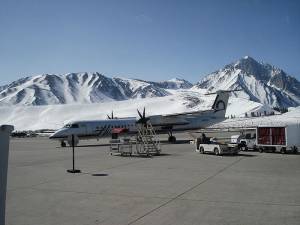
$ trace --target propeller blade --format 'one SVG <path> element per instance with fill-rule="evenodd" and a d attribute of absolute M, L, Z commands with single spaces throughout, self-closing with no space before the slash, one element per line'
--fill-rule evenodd
<path fill-rule="evenodd" d="M 137 108 L 137 110 L 138 114 L 140 118 L 141 119 L 138 119 L 137 123 L 146 124 L 149 120 L 151 118 L 147 118 L 146 115 L 145 108 L 144 106 L 142 114 Z"/>
<path fill-rule="evenodd" d="M 139 110 L 137 108 L 137 111 L 141 119 L 143 118 L 143 117 Z"/>
<path fill-rule="evenodd" d="M 108 115 L 107 113 L 107 118 L 110 119 L 114 119 L 114 115 L 112 110 L 111 115 Z"/>

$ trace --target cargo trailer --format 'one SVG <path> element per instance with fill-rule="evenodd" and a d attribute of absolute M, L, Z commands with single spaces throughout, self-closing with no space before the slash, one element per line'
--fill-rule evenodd
<path fill-rule="evenodd" d="M 257 129 L 257 136 L 256 143 L 257 141 L 257 146 L 260 152 L 269 151 L 276 152 L 274 151 L 279 151 L 282 153 L 286 153 L 286 151 L 292 151 L 296 154 L 300 148 L 300 124 L 289 124 L 291 125 L 281 126 L 258 126 Z"/>

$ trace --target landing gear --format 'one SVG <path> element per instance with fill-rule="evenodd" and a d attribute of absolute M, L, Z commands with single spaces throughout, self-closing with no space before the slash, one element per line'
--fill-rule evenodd
<path fill-rule="evenodd" d="M 168 142 L 175 143 L 176 141 L 176 137 L 174 136 L 169 136 L 168 141 Z"/>
<path fill-rule="evenodd" d="M 63 141 L 61 141 L 61 147 L 66 147 L 66 143 Z"/>
<path fill-rule="evenodd" d="M 168 142 L 173 143 L 177 142 L 176 141 L 176 137 L 172 135 L 172 130 L 170 129 L 168 133 L 169 135 Z"/>

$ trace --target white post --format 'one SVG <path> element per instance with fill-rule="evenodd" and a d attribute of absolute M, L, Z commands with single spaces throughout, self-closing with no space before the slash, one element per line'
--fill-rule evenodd
<path fill-rule="evenodd" d="M 9 141 L 10 135 L 13 130 L 13 126 L 7 125 L 0 125 L 0 224 L 3 225 L 5 224 L 5 205 L 6 195 L 7 175 L 8 160 L 9 146 Z"/>

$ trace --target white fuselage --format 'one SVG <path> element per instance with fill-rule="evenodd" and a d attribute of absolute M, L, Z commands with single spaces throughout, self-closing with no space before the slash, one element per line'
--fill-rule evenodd
<path fill-rule="evenodd" d="M 111 136 L 113 129 L 118 128 L 122 128 L 126 129 L 126 133 L 133 134 L 137 132 L 136 124 L 137 122 L 136 118 L 130 118 L 126 119 L 115 119 L 103 120 L 81 121 L 74 121 L 66 125 L 62 128 L 57 131 L 49 137 L 52 139 L 67 140 L 68 136 L 74 134 L 80 139 L 102 138 Z M 174 115 L 171 117 L 159 115 L 149 117 L 152 125 L 157 133 L 167 133 L 171 130 L 174 132 L 189 130 L 193 130 L 203 128 L 216 123 L 220 122 L 225 119 L 217 114 L 220 111 L 209 110 L 195 113 L 179 115 Z"/>
<path fill-rule="evenodd" d="M 168 133 L 172 135 L 172 132 L 181 131 L 201 129 L 224 120 L 229 96 L 227 92 L 218 91 L 215 101 L 211 109 L 202 111 L 190 112 L 178 114 L 160 115 L 154 115 L 147 117 L 147 118 L 154 128 L 156 133 Z M 52 139 L 66 140 L 70 135 L 75 134 L 79 139 L 92 138 L 110 137 L 114 128 L 123 128 L 129 134 L 133 134 L 137 133 L 137 125 L 138 119 L 134 117 L 129 118 L 85 121 L 74 121 L 66 125 L 49 137 Z"/>
<path fill-rule="evenodd" d="M 80 139 L 100 138 L 105 137 L 111 136 L 113 129 L 118 128 L 122 128 L 126 129 L 128 133 L 136 133 L 136 118 L 129 118 L 127 119 L 117 119 L 103 120 L 81 121 L 74 121 L 66 125 L 62 128 L 57 131 L 52 135 L 51 134 L 50 139 L 67 140 L 68 136 L 72 135 L 72 134 L 76 135 Z"/>

